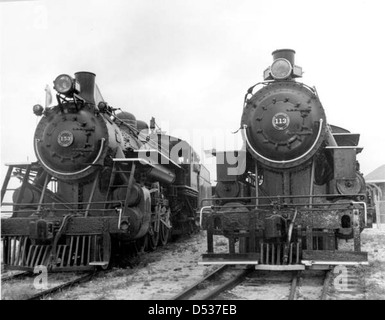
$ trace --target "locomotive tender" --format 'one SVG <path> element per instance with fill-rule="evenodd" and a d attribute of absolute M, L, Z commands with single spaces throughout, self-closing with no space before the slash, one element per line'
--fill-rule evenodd
<path fill-rule="evenodd" d="M 165 245 L 172 235 L 191 233 L 196 230 L 197 208 L 200 198 L 211 196 L 209 172 L 199 161 L 199 157 L 187 142 L 165 134 L 155 128 L 155 119 L 151 119 L 150 127 L 143 121 L 137 120 L 133 114 L 114 109 L 105 102 L 95 82 L 95 74 L 88 72 L 77 72 L 74 78 L 63 73 L 54 80 L 54 87 L 58 104 L 51 107 L 34 106 L 33 112 L 41 118 L 37 126 L 33 140 L 37 161 L 24 164 L 10 164 L 1 192 L 2 205 L 10 208 L 11 217 L 1 220 L 1 234 L 3 246 L 3 263 L 9 269 L 33 270 L 35 266 L 46 265 L 50 271 L 92 270 L 97 266 L 105 268 L 111 263 L 112 252 L 120 252 L 117 248 L 127 248 L 138 251 L 155 249 L 159 245 Z M 10 182 L 11 178 L 18 178 L 22 185 L 15 190 Z M 13 190 L 12 203 L 3 202 L 7 194 Z"/>
<path fill-rule="evenodd" d="M 355 156 L 363 150 L 358 145 L 359 135 L 337 126 L 328 124 L 323 107 L 315 89 L 296 81 L 302 74 L 302 69 L 294 63 L 295 51 L 290 49 L 273 51 L 273 63 L 264 73 L 264 81 L 253 86 L 247 91 L 241 121 L 241 130 L 244 143 L 242 150 L 214 153 L 217 158 L 217 184 L 215 188 L 215 196 L 211 199 L 204 199 L 201 211 L 201 225 L 207 232 L 207 253 L 202 256 L 202 264 L 255 264 L 257 269 L 280 270 L 302 270 L 306 266 L 316 268 L 340 264 L 367 264 L 367 253 L 360 250 L 360 234 L 363 228 L 371 227 L 372 208 L 368 205 L 365 183 Z M 215 252 L 214 235 L 222 235 L 228 238 L 228 253 Z M 340 239 L 353 239 L 354 250 L 338 250 L 338 241 Z M 254 93 L 255 86 L 263 86 Z"/>

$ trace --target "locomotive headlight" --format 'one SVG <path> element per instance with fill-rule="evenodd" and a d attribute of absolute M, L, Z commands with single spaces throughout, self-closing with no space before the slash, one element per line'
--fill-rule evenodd
<path fill-rule="evenodd" d="M 54 88 L 60 93 L 65 94 L 69 92 L 72 89 L 73 85 L 73 80 L 69 75 L 61 74 L 63 75 L 59 75 L 54 81 Z"/>
<path fill-rule="evenodd" d="M 273 78 L 278 80 L 282 80 L 287 78 L 291 75 L 292 71 L 292 67 L 290 62 L 287 59 L 281 58 L 275 60 L 271 66 L 271 67 L 270 71 Z"/>
<path fill-rule="evenodd" d="M 58 92 L 65 95 L 70 95 L 75 92 L 78 93 L 80 90 L 80 86 L 78 82 L 70 76 L 65 74 L 60 74 L 54 81 L 54 89 Z"/>

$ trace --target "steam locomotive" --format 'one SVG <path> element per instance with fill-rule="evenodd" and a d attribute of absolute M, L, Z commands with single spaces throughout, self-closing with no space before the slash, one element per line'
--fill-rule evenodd
<path fill-rule="evenodd" d="M 295 80 L 302 76 L 302 68 L 294 64 L 295 51 L 290 49 L 273 51 L 273 63 L 264 72 L 264 81 L 252 86 L 246 93 L 241 121 L 241 130 L 244 143 L 242 150 L 213 153 L 217 158 L 217 184 L 215 188 L 215 196 L 211 199 L 204 199 L 200 218 L 202 227 L 207 231 L 207 254 L 203 255 L 201 263 L 255 264 L 257 269 L 280 270 L 301 270 L 307 267 L 319 267 L 340 264 L 367 264 L 367 252 L 361 252 L 360 234 L 363 228 L 370 227 L 373 208 L 368 205 L 365 182 L 355 156 L 363 150 L 358 145 L 359 135 L 327 122 L 324 110 L 316 90 Z M 228 251 L 224 253 L 216 252 L 214 235 L 221 235 L 228 238 Z M 353 239 L 353 250 L 338 250 L 338 239 Z M 255 92 L 255 87 L 262 87 Z M 208 201 L 215 201 L 212 206 Z"/>
<path fill-rule="evenodd" d="M 2 208 L 9 208 L 10 217 L 1 220 L 1 234 L 3 246 L 3 264 L 10 269 L 32 270 L 37 266 L 45 265 L 49 271 L 74 271 L 108 267 L 114 254 L 124 247 L 136 251 L 153 250 L 159 245 L 166 245 L 172 236 L 190 233 L 197 229 L 197 209 L 200 199 L 211 195 L 209 172 L 201 163 L 197 154 L 186 141 L 168 135 L 156 128 L 155 119 L 151 118 L 150 125 L 143 121 L 137 120 L 133 114 L 111 107 L 103 98 L 95 81 L 95 74 L 88 72 L 77 72 L 74 77 L 64 74 L 58 76 L 54 82 L 57 104 L 52 107 L 33 106 L 33 112 L 41 118 L 36 129 L 33 141 L 37 162 L 10 165 L 1 192 Z M 16 189 L 11 181 L 16 179 L 21 185 Z M 13 189 L 12 202 L 5 202 L 10 196 Z"/>

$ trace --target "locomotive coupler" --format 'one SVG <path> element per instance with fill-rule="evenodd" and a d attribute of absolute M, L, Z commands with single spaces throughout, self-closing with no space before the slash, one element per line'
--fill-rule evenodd
<path fill-rule="evenodd" d="M 43 219 L 40 219 L 36 221 L 30 221 L 29 228 L 29 230 L 30 238 L 40 243 L 46 243 L 52 240 L 53 239 L 54 229 L 54 223 Z"/>

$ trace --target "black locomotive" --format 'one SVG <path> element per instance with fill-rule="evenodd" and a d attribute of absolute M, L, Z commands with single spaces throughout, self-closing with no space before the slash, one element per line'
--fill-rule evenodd
<path fill-rule="evenodd" d="M 45 108 L 35 104 L 33 112 L 42 118 L 37 126 L 33 142 L 37 161 L 25 164 L 10 164 L 1 192 L 2 207 L 8 206 L 11 217 L 1 220 L 1 234 L 3 245 L 3 262 L 7 268 L 29 270 L 43 264 L 53 271 L 89 270 L 98 266 L 105 268 L 110 264 L 112 253 L 118 248 L 130 247 L 136 250 L 153 250 L 159 245 L 165 245 L 172 235 L 192 233 L 196 228 L 196 212 L 200 198 L 211 196 L 209 173 L 199 160 L 198 156 L 187 142 L 167 135 L 156 129 L 155 119 L 151 119 L 150 127 L 143 121 L 137 120 L 133 114 L 112 108 L 103 98 L 95 82 L 95 74 L 88 72 L 77 72 L 74 78 L 65 74 L 58 76 L 54 82 L 54 87 L 57 92 L 57 105 Z M 15 189 L 10 182 L 11 178 L 17 178 L 22 185 Z M 14 190 L 11 204 L 4 201 L 11 194 L 10 190 Z"/>
<path fill-rule="evenodd" d="M 360 251 L 360 234 L 363 228 L 371 226 L 372 208 L 367 205 L 366 186 L 355 155 L 363 150 L 358 145 L 359 135 L 342 128 L 328 124 L 323 106 L 315 89 L 296 81 L 302 74 L 302 69 L 294 63 L 295 51 L 287 49 L 273 51 L 273 63 L 264 73 L 264 81 L 253 86 L 247 91 L 241 121 L 241 127 L 244 143 L 242 150 L 214 153 L 217 157 L 217 182 L 214 199 L 206 199 L 201 212 L 202 227 L 207 230 L 208 253 L 203 255 L 203 263 L 232 263 L 256 264 L 259 269 L 302 269 L 306 266 L 367 263 L 367 253 Z M 229 241 L 228 253 L 214 253 L 214 235 L 224 235 Z M 338 250 L 338 238 L 354 239 L 354 250 Z M 256 86 L 262 87 L 253 94 Z M 207 201 L 215 201 L 212 206 Z"/>

